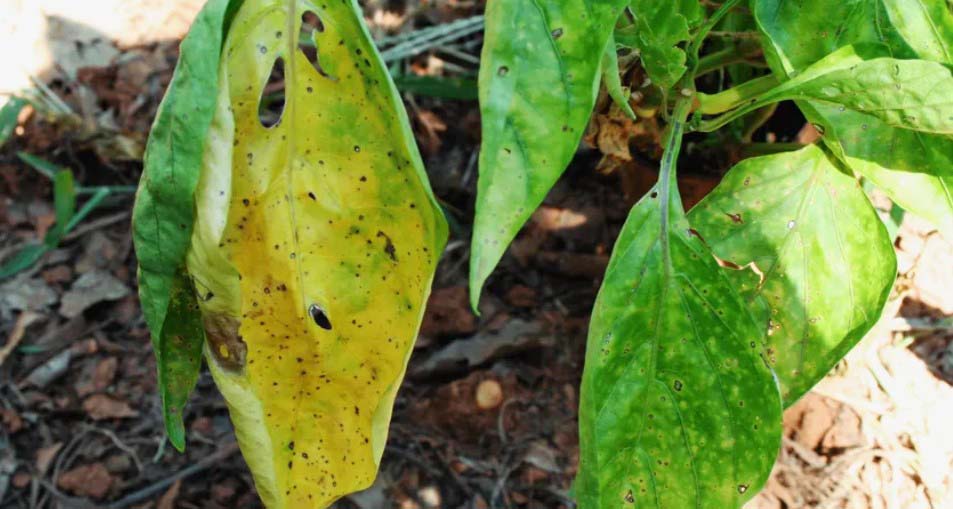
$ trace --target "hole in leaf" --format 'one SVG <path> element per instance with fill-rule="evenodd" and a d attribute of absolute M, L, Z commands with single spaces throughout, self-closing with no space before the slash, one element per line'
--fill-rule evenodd
<path fill-rule="evenodd" d="M 283 58 L 278 57 L 273 66 L 268 80 L 263 90 L 259 101 L 258 114 L 259 120 L 262 126 L 266 128 L 271 128 L 278 124 L 281 118 L 284 108 L 286 96 L 285 98 L 284 62 Z"/>
<path fill-rule="evenodd" d="M 325 28 L 321 19 L 316 13 L 310 10 L 306 10 L 301 16 L 302 22 L 302 32 L 306 32 L 310 36 L 311 32 L 315 30 L 319 32 L 324 32 Z"/>
<path fill-rule="evenodd" d="M 336 79 L 326 72 L 321 66 L 317 44 L 317 34 L 325 31 L 325 27 L 321 19 L 315 12 L 308 10 L 303 13 L 301 18 L 302 22 L 299 38 L 298 46 L 300 51 L 304 54 L 315 70 L 323 77 L 336 81 Z"/>
<path fill-rule="evenodd" d="M 322 308 L 315 304 L 311 304 L 308 310 L 311 317 L 316 324 L 320 327 L 326 330 L 331 330 L 332 326 L 330 321 L 325 312 Z"/>

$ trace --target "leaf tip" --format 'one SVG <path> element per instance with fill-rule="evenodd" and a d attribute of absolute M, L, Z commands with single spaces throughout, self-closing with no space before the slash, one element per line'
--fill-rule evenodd
<path fill-rule="evenodd" d="M 183 453 L 185 452 L 185 434 L 183 422 L 179 416 L 171 414 L 167 412 L 165 418 L 165 423 L 168 440 L 178 452 Z"/>

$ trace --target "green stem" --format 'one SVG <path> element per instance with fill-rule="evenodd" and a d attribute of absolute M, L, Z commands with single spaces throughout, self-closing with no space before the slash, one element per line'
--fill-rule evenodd
<path fill-rule="evenodd" d="M 773 103 L 757 110 L 745 119 L 743 132 L 741 138 L 746 143 L 751 142 L 751 139 L 755 132 L 770 119 L 776 111 L 778 103 Z"/>
<path fill-rule="evenodd" d="M 684 131 L 684 127 L 692 104 L 691 97 L 680 96 L 676 103 L 666 137 L 659 175 L 660 213 L 660 241 L 666 270 L 670 270 L 671 264 L 669 249 L 669 217 L 672 197 L 674 193 L 675 206 L 682 207 L 676 183 L 676 165 Z M 685 80 L 689 85 L 691 80 Z"/>
<path fill-rule="evenodd" d="M 742 158 L 746 158 L 774 154 L 799 150 L 807 145 L 793 142 L 791 143 L 749 143 L 741 145 L 740 154 Z"/>
<path fill-rule="evenodd" d="M 717 31 L 711 30 L 708 36 L 722 38 L 743 40 L 758 39 L 760 38 L 760 33 L 756 31 Z"/>
<path fill-rule="evenodd" d="M 698 113 L 705 114 L 715 114 L 727 112 L 753 100 L 759 95 L 770 90 L 779 84 L 778 80 L 771 73 L 715 94 L 698 93 Z"/>
<path fill-rule="evenodd" d="M 695 76 L 696 78 L 729 65 L 748 62 L 748 59 L 760 53 L 761 48 L 759 43 L 751 41 L 744 41 L 738 44 L 732 44 L 721 50 L 711 53 L 700 58 Z"/>
<path fill-rule="evenodd" d="M 699 59 L 699 52 L 704 41 L 708 35 L 724 16 L 734 7 L 742 1 L 740 0 L 726 0 L 708 19 L 699 29 L 687 50 L 688 59 L 690 59 L 689 64 L 690 73 L 693 77 L 696 76 Z"/>

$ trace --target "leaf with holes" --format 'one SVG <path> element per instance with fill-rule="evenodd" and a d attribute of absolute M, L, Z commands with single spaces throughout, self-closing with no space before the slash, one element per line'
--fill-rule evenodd
<path fill-rule="evenodd" d="M 202 167 L 193 193 L 182 188 L 184 207 L 196 211 L 185 261 L 201 314 L 199 331 L 188 335 L 189 323 L 177 324 L 176 336 L 199 342 L 204 329 L 206 363 L 228 404 L 238 440 L 265 505 L 270 508 L 326 507 L 343 495 L 371 485 L 383 452 L 393 403 L 412 348 L 437 261 L 446 240 L 446 223 L 429 188 L 402 104 L 353 1 L 317 5 L 305 0 L 245 0 L 228 26 L 222 50 L 206 51 L 205 57 L 217 61 L 216 81 L 205 89 L 213 97 L 208 134 L 198 156 Z M 176 155 L 194 147 L 175 137 L 168 142 Z M 158 216 L 157 223 L 167 229 L 179 227 Z"/>
<path fill-rule="evenodd" d="M 616 244 L 592 314 L 580 400 L 580 468 L 575 487 L 581 509 L 656 507 L 670 509 L 689 507 L 719 509 L 739 507 L 760 489 L 769 473 L 779 448 L 781 405 L 775 378 L 761 355 L 766 330 L 755 321 L 706 246 L 687 222 L 672 178 L 658 185 L 631 210 Z M 669 152 L 663 160 L 663 176 L 676 157 Z"/>
<path fill-rule="evenodd" d="M 470 267 L 471 301 L 475 309 L 483 285 L 516 234 L 558 179 L 575 153 L 595 102 L 604 52 L 615 21 L 626 1 L 561 0 L 544 2 L 536 0 L 492 0 L 486 7 L 486 25 L 479 80 L 479 93 L 482 122 L 482 143 L 479 162 L 479 178 Z"/>
<path fill-rule="evenodd" d="M 627 23 L 617 29 L 616 36 L 619 43 L 639 51 L 644 66 L 651 80 L 665 91 L 671 88 L 686 71 L 686 55 L 684 49 L 679 46 L 690 39 L 690 31 L 703 21 L 704 13 L 698 0 L 679 0 L 672 2 L 661 2 L 654 0 L 631 0 L 629 10 L 631 14 L 631 23 Z"/>
<path fill-rule="evenodd" d="M 943 50 L 953 38 L 948 20 L 934 17 L 945 9 L 945 0 L 860 0 L 848 3 L 829 0 L 807 0 L 797 5 L 779 0 L 755 0 L 753 9 L 759 28 L 768 38 L 765 51 L 774 74 L 782 78 L 797 74 L 842 46 L 849 44 L 873 44 L 881 48 L 882 56 L 900 59 L 926 59 L 949 65 L 953 63 Z M 856 171 L 873 181 L 901 206 L 930 220 L 946 232 L 953 232 L 953 137 L 892 127 L 872 116 L 832 106 L 803 101 L 799 105 L 811 121 L 825 131 L 824 141 Z M 820 34 L 806 43 L 803 34 Z M 917 11 L 919 18 L 911 11 L 918 6 L 924 8 Z M 930 29 L 920 31 L 912 26 Z"/>
<path fill-rule="evenodd" d="M 173 445 L 181 451 L 184 447 L 184 430 L 182 422 L 182 408 L 197 379 L 201 361 L 186 354 L 181 359 L 178 355 L 179 349 L 168 347 L 179 336 L 166 331 L 166 325 L 193 319 L 198 311 L 193 307 L 175 305 L 173 296 L 181 293 L 182 282 L 179 278 L 183 272 L 194 219 L 194 193 L 201 169 L 203 153 L 216 104 L 215 92 L 218 88 L 218 61 L 228 20 L 240 1 L 210 0 L 198 15 L 180 49 L 180 59 L 167 93 L 161 104 L 151 131 L 145 156 L 144 169 L 137 194 L 133 216 L 133 236 L 138 262 L 139 294 L 157 358 L 158 375 L 167 431 Z M 189 344 L 183 346 L 185 353 L 202 345 L 201 335 L 179 338 Z"/>
<path fill-rule="evenodd" d="M 819 146 L 810 145 L 798 151 L 745 160 L 731 169 L 717 188 L 690 211 L 689 220 L 708 241 L 715 254 L 742 267 L 732 274 L 741 293 L 757 311 L 759 325 L 768 331 L 768 357 L 779 378 L 785 403 L 789 406 L 821 379 L 863 336 L 879 318 L 896 276 L 896 260 L 889 235 L 856 179 L 840 171 Z"/>

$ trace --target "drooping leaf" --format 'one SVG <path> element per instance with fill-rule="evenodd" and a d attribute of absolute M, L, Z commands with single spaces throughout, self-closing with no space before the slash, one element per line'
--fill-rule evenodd
<path fill-rule="evenodd" d="M 356 2 L 311 3 L 305 0 L 246 0 L 229 28 L 221 60 L 221 83 L 196 197 L 196 219 L 187 266 L 194 279 L 207 340 L 205 354 L 211 373 L 226 399 L 240 445 L 262 499 L 269 508 L 325 508 L 338 498 L 372 484 L 384 448 L 393 403 L 411 351 L 436 264 L 447 236 L 445 221 L 429 188 L 423 166 L 395 88 L 363 24 Z M 258 115 L 266 87 L 281 108 L 275 124 Z"/>
<path fill-rule="evenodd" d="M 170 336 L 164 333 L 177 275 L 183 269 L 194 219 L 194 192 L 198 179 L 207 135 L 216 103 L 216 91 L 218 87 L 218 61 L 229 11 L 239 2 L 224 0 L 210 0 L 199 13 L 180 47 L 180 57 L 172 80 L 154 121 L 147 146 L 143 171 L 133 213 L 133 237 L 138 263 L 139 294 L 144 315 L 150 330 L 160 378 L 164 385 L 160 389 L 164 402 L 185 401 L 198 368 L 193 365 L 166 361 L 162 353 L 170 348 L 164 343 Z M 181 407 L 174 413 L 165 408 L 167 434 L 174 439 L 181 436 Z M 185 337 L 192 347 L 202 344 L 202 337 Z M 185 446 L 183 442 L 172 442 L 179 450 Z M 189 310 L 182 306 L 181 311 L 186 314 Z"/>
<path fill-rule="evenodd" d="M 672 175 L 670 182 L 661 182 L 632 209 L 617 241 L 591 319 L 580 401 L 580 468 L 575 488 L 581 509 L 657 507 L 661 509 L 704 508 L 737 508 L 764 484 L 779 447 L 781 407 L 777 384 L 762 354 L 765 329 L 757 324 L 700 237 L 688 226 Z M 674 151 L 667 152 L 662 166 L 674 164 Z"/>
<path fill-rule="evenodd" d="M 691 210 L 689 220 L 708 242 L 716 255 L 741 267 L 734 276 L 736 286 L 757 314 L 759 326 L 768 331 L 768 357 L 779 378 L 785 403 L 790 406 L 824 376 L 877 321 L 897 273 L 892 241 L 856 179 L 840 171 L 819 146 L 810 145 L 798 151 L 744 160 L 729 171 L 718 187 Z"/>
<path fill-rule="evenodd" d="M 947 232 L 953 232 L 953 141 L 950 137 L 894 128 L 869 115 L 809 102 L 799 102 L 801 108 L 812 122 L 824 127 L 826 143 L 856 171 L 875 182 L 895 201 L 907 209 L 926 218 Z M 839 2 L 828 0 L 807 0 L 798 4 L 776 0 L 754 0 L 753 9 L 760 29 L 769 38 L 766 52 L 773 71 L 778 77 L 785 78 L 802 70 L 846 44 L 879 44 L 885 56 L 899 59 L 930 58 L 937 55 L 936 49 L 948 44 L 949 38 L 943 30 L 899 30 L 890 23 L 896 16 L 887 13 L 907 4 L 901 0 L 893 7 L 884 8 L 880 0 L 859 0 L 851 2 Z M 945 23 L 932 17 L 942 0 L 923 0 L 931 27 L 942 27 Z M 889 6 L 893 0 L 883 0 Z"/>
<path fill-rule="evenodd" d="M 486 23 L 479 81 L 482 133 L 477 201 L 470 264 L 471 301 L 476 307 L 483 284 L 520 228 L 530 216 L 565 169 L 577 149 L 594 104 L 600 76 L 601 60 L 614 24 L 626 1 L 560 0 L 543 2 L 535 0 L 491 0 L 486 7 Z"/>
<path fill-rule="evenodd" d="M 610 35 L 610 40 L 606 47 L 602 62 L 602 68 L 603 82 L 609 95 L 613 101 L 627 116 L 635 122 L 636 116 L 629 103 L 629 93 L 627 89 L 622 86 L 616 45 L 614 40 Z"/>
<path fill-rule="evenodd" d="M 905 60 L 889 58 L 877 58 L 880 48 L 861 45 L 843 47 L 750 101 L 740 110 L 745 112 L 754 110 L 771 103 L 786 100 L 809 100 L 818 107 L 835 105 L 840 112 L 849 109 L 875 118 L 887 126 L 929 133 L 953 134 L 953 76 L 947 67 L 939 63 L 922 60 Z"/>
<path fill-rule="evenodd" d="M 182 414 L 191 392 L 197 382 L 201 366 L 204 331 L 192 280 L 182 267 L 175 275 L 172 284 L 168 310 L 158 343 L 160 350 L 156 351 L 157 358 L 161 360 L 163 365 L 158 371 L 158 386 L 167 433 L 170 441 L 180 452 L 185 446 L 185 431 L 182 418 Z"/>
<path fill-rule="evenodd" d="M 695 0 L 681 0 L 666 2 L 661 2 L 654 0 L 631 0 L 629 4 L 633 22 L 618 29 L 616 35 L 620 43 L 638 50 L 645 68 L 651 80 L 665 91 L 673 86 L 686 71 L 686 56 L 684 51 L 679 45 L 690 39 L 690 29 L 702 22 L 704 13 L 699 2 Z"/>

